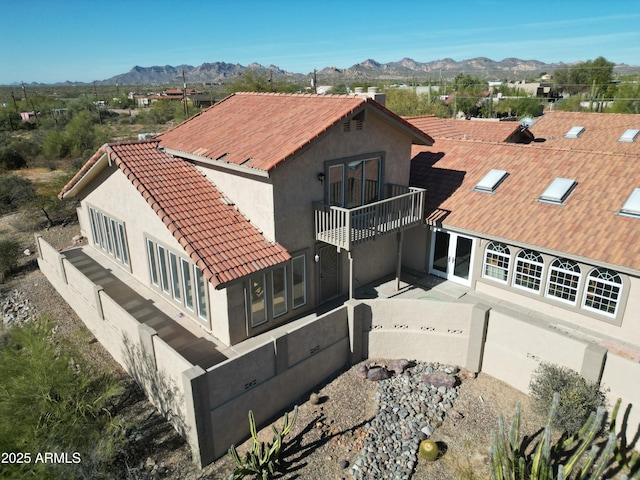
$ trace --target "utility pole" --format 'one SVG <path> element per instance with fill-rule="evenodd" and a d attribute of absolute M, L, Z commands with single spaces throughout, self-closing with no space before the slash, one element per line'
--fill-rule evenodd
<path fill-rule="evenodd" d="M 184 70 L 182 70 L 183 86 L 183 100 L 184 108 L 185 118 L 188 118 L 188 109 L 186 93 L 186 83 Z"/>

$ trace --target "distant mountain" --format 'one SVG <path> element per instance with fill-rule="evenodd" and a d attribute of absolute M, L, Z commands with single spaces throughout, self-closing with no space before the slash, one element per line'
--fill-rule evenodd
<path fill-rule="evenodd" d="M 515 58 L 508 58 L 498 62 L 484 57 L 480 57 L 457 62 L 450 58 L 427 62 L 418 62 L 410 58 L 404 58 L 400 61 L 381 64 L 371 58 L 349 68 L 340 70 L 333 67 L 326 68 L 318 72 L 318 75 L 330 77 L 341 77 L 347 79 L 369 78 L 386 79 L 415 78 L 421 80 L 429 78 L 436 80 L 440 78 L 447 79 L 454 77 L 457 73 L 465 73 L 489 80 L 516 79 L 538 75 L 544 72 L 551 73 L 554 69 L 567 65 L 563 63 L 546 64 L 536 60 L 523 60 Z"/>
<path fill-rule="evenodd" d="M 246 67 L 239 64 L 231 64 L 223 62 L 205 63 L 197 67 L 189 65 L 181 65 L 174 67 L 168 65 L 147 67 L 136 66 L 127 73 L 118 75 L 96 83 L 104 85 L 108 84 L 133 85 L 139 84 L 143 85 L 156 84 L 181 84 L 183 71 L 187 83 L 222 83 L 243 74 L 249 68 L 256 70 L 270 72 L 275 76 L 292 76 L 296 75 L 272 65 L 267 67 L 254 63 Z"/>
<path fill-rule="evenodd" d="M 484 57 L 478 57 L 460 61 L 449 58 L 427 62 L 419 62 L 407 57 L 395 62 L 382 63 L 369 59 L 345 69 L 326 67 L 316 72 L 318 83 L 329 83 L 368 80 L 385 80 L 424 81 L 430 79 L 434 81 L 450 79 L 460 72 L 489 80 L 513 80 L 534 77 L 544 72 L 551 73 L 557 68 L 574 65 L 561 62 L 548 64 L 535 60 L 524 60 L 516 58 L 507 58 L 498 62 Z M 306 81 L 313 73 L 291 73 L 273 65 L 266 67 L 256 63 L 245 66 L 221 62 L 204 63 L 197 67 L 189 65 L 169 66 L 133 67 L 130 71 L 96 83 L 102 85 L 181 85 L 183 72 L 187 83 L 191 84 L 204 83 L 224 83 L 241 75 L 249 68 L 267 73 L 277 78 L 288 78 L 294 81 Z M 615 66 L 614 71 L 621 74 L 640 72 L 640 66 L 630 66 L 622 64 Z"/>

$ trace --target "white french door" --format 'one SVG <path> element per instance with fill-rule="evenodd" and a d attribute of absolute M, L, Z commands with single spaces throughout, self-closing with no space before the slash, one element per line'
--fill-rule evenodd
<path fill-rule="evenodd" d="M 461 234 L 440 229 L 437 229 L 432 232 L 431 245 L 430 264 L 429 273 L 468 286 L 471 284 L 471 273 L 473 262 L 473 258 L 475 239 Z"/>

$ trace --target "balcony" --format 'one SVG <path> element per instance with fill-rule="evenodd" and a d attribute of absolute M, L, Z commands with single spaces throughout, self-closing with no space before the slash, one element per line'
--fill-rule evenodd
<path fill-rule="evenodd" d="M 329 205 L 322 203 L 314 203 L 315 231 L 315 239 L 349 251 L 356 245 L 386 235 L 404 230 L 423 223 L 424 219 L 424 189 L 387 184 L 388 198 L 361 206 L 353 208 L 347 208 Z"/>

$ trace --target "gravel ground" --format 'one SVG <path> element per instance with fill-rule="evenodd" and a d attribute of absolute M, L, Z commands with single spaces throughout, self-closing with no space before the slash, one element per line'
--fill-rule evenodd
<path fill-rule="evenodd" d="M 201 470 L 192 463 L 189 449 L 169 424 L 164 421 L 138 388 L 85 328 L 75 313 L 61 298 L 37 268 L 33 233 L 22 233 L 15 229 L 15 218 L 5 217 L 0 220 L 0 236 L 12 235 L 20 241 L 23 249 L 31 249 L 31 256 L 21 256 L 19 271 L 0 287 L 0 300 L 17 291 L 28 299 L 30 306 L 39 314 L 46 314 L 55 322 L 57 335 L 69 338 L 96 367 L 117 373 L 126 387 L 126 392 L 120 400 L 119 414 L 130 426 L 127 432 L 129 444 L 114 467 L 116 478 L 222 479 L 232 471 L 232 461 L 226 456 Z M 379 383 L 362 378 L 357 365 L 338 374 L 316 390 L 318 402 L 310 402 L 308 396 L 299 400 L 298 420 L 289 436 L 284 458 L 288 472 L 278 478 L 312 480 L 352 479 L 350 472 L 369 436 L 369 425 L 377 414 Z M 489 479 L 488 452 L 491 430 L 496 429 L 500 414 L 510 421 L 517 402 L 522 404 L 523 433 L 533 433 L 545 421 L 532 412 L 528 396 L 483 373 L 476 376 L 459 371 L 455 397 L 451 406 L 458 415 L 445 415 L 431 436 L 446 451 L 438 461 L 428 463 L 419 458 L 413 469 L 412 479 Z M 46 241 L 60 249 L 71 245 L 71 239 L 79 232 L 76 224 L 40 232 Z M 260 433 L 262 439 L 271 440 L 271 426 L 266 426 Z M 248 441 L 237 447 L 241 456 L 250 445 Z M 282 419 L 276 418 L 273 424 L 279 428 Z"/>

